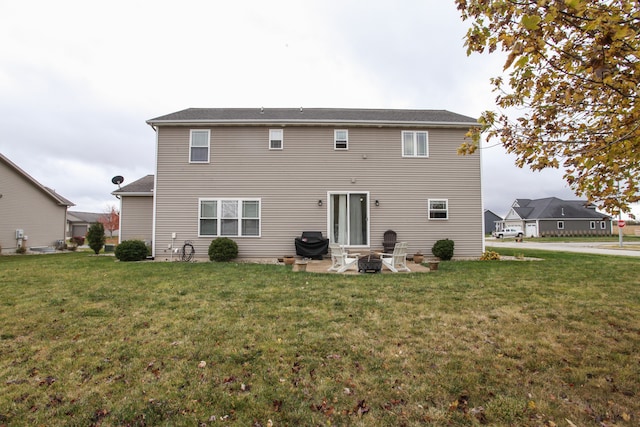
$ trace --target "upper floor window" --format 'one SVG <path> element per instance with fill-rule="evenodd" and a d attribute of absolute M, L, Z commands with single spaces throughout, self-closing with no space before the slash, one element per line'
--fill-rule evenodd
<path fill-rule="evenodd" d="M 444 199 L 428 199 L 429 213 L 429 219 L 441 219 L 445 220 L 448 219 L 448 200 Z"/>
<path fill-rule="evenodd" d="M 283 150 L 283 129 L 269 129 L 269 149 L 274 150 Z"/>
<path fill-rule="evenodd" d="M 428 132 L 424 131 L 402 131 L 402 152 L 403 157 L 428 157 Z"/>
<path fill-rule="evenodd" d="M 348 130 L 334 130 L 334 149 L 337 150 L 347 150 L 348 148 Z"/>
<path fill-rule="evenodd" d="M 260 199 L 201 199 L 199 213 L 199 236 L 249 236 L 258 237 L 260 234 Z"/>
<path fill-rule="evenodd" d="M 191 130 L 190 135 L 190 163 L 209 163 L 210 130 Z"/>

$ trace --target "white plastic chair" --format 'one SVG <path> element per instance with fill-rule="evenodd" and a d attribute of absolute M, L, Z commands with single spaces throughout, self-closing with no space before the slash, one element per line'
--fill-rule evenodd
<path fill-rule="evenodd" d="M 408 247 L 408 242 L 399 242 L 395 244 L 394 249 L 392 254 L 380 254 L 383 266 L 385 266 L 391 271 L 395 273 L 399 271 L 403 271 L 410 272 L 411 270 L 407 267 L 406 263 L 406 259 Z"/>
<path fill-rule="evenodd" d="M 358 258 L 360 255 L 359 253 L 349 254 L 343 247 L 338 244 L 330 244 L 329 246 L 331 254 L 332 265 L 327 271 L 334 271 L 338 273 L 342 273 L 350 268 L 355 265 L 357 269 Z"/>

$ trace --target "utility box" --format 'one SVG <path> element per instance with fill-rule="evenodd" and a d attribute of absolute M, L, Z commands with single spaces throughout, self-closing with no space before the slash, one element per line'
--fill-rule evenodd
<path fill-rule="evenodd" d="M 16 240 L 23 239 L 24 237 L 24 230 L 22 229 L 16 229 Z"/>

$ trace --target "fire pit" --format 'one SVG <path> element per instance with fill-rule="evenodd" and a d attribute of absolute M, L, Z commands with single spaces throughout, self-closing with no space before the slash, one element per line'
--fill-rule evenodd
<path fill-rule="evenodd" d="M 378 255 L 373 254 L 369 254 L 369 255 L 359 258 L 358 263 L 358 268 L 359 272 L 364 273 L 380 273 L 382 266 L 382 261 Z"/>

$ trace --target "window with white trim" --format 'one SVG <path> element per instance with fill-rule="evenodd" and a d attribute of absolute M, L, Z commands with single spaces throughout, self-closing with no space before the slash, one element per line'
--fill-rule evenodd
<path fill-rule="evenodd" d="M 334 149 L 337 150 L 348 150 L 348 130 L 341 130 L 337 129 L 335 130 L 334 131 Z"/>
<path fill-rule="evenodd" d="M 283 150 L 283 129 L 269 129 L 269 150 Z"/>
<path fill-rule="evenodd" d="M 190 163 L 209 163 L 210 135 L 210 130 L 190 130 Z"/>
<path fill-rule="evenodd" d="M 436 220 L 448 220 L 448 199 L 429 199 L 428 202 L 429 219 Z"/>
<path fill-rule="evenodd" d="M 590 228 L 591 230 L 595 230 L 596 228 L 596 222 L 594 221 L 590 221 Z"/>
<path fill-rule="evenodd" d="M 562 230 L 564 229 L 565 225 L 564 221 L 558 221 L 557 224 L 557 229 Z"/>
<path fill-rule="evenodd" d="M 429 157 L 428 148 L 428 132 L 424 131 L 402 131 L 402 157 Z"/>
<path fill-rule="evenodd" d="M 221 236 L 260 237 L 260 199 L 233 199 L 225 198 L 223 199 L 200 199 L 199 214 L 199 236 L 210 236 L 214 237 Z"/>
<path fill-rule="evenodd" d="M 606 228 L 606 223 L 605 221 L 601 221 L 600 224 L 600 229 L 605 230 Z"/>

